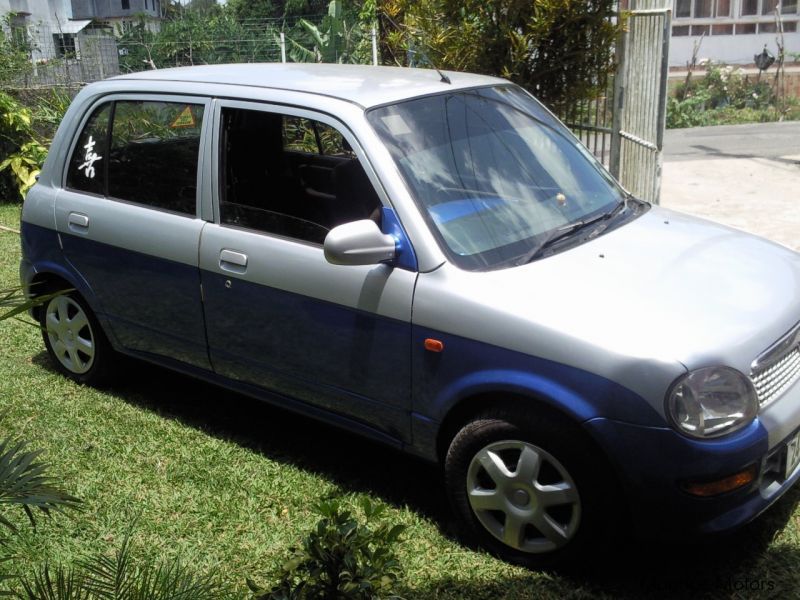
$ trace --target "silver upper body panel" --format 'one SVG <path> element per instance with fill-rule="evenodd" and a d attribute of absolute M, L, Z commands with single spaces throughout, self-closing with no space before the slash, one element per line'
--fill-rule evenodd
<path fill-rule="evenodd" d="M 727 365 L 748 375 L 752 361 L 800 320 L 800 253 L 737 230 L 675 212 L 654 207 L 638 219 L 586 243 L 524 266 L 487 272 L 467 272 L 448 264 L 434 272 L 420 276 L 415 296 L 414 319 L 416 323 L 593 372 L 639 393 L 662 415 L 665 390 L 682 372 L 706 366 Z"/>

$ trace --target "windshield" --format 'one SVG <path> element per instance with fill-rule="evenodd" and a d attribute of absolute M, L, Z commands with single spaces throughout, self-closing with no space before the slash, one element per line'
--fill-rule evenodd
<path fill-rule="evenodd" d="M 614 210 L 623 200 L 623 193 L 574 136 L 534 99 L 518 87 L 509 85 L 455 92 L 416 99 L 370 110 L 368 119 L 390 151 L 415 199 L 450 259 L 461 268 L 476 270 L 518 264 L 537 256 L 537 250 L 549 241 L 566 237 L 567 230 Z"/>

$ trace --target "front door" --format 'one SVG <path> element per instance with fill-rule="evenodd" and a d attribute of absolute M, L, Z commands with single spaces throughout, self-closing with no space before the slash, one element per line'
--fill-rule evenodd
<path fill-rule="evenodd" d="M 383 264 L 357 267 L 331 265 L 324 257 L 322 243 L 328 230 L 341 222 L 370 218 L 381 221 L 382 203 L 355 150 L 355 141 L 332 119 L 299 110 L 266 110 L 250 103 L 222 103 L 219 118 L 219 200 L 218 223 L 206 225 L 201 241 L 200 262 L 210 354 L 213 367 L 220 374 L 253 384 L 366 423 L 395 438 L 408 440 L 410 400 L 410 318 L 416 272 Z"/>

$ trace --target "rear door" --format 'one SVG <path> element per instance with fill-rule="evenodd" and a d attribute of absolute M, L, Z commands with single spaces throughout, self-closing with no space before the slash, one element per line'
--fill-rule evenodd
<path fill-rule="evenodd" d="M 209 368 L 199 284 L 198 259 L 199 241 L 204 222 L 199 217 L 198 192 L 202 185 L 201 149 L 210 101 L 204 98 L 172 96 L 119 95 L 104 98 L 88 111 L 72 149 L 63 187 L 56 200 L 56 224 L 62 240 L 64 254 L 89 285 L 95 296 L 95 309 L 109 320 L 114 337 L 127 349 L 173 358 L 204 368 Z"/>
<path fill-rule="evenodd" d="M 215 116 L 219 128 L 214 143 L 219 158 L 217 223 L 207 225 L 202 236 L 200 256 L 210 354 L 214 369 L 225 376 L 251 383 L 370 424 L 395 438 L 408 439 L 410 399 L 410 317 L 416 271 L 383 265 L 351 267 L 328 264 L 321 245 L 328 230 L 340 222 L 368 218 L 380 221 L 383 207 L 374 174 L 364 170 L 365 161 L 351 134 L 335 119 L 301 110 L 221 100 Z"/>

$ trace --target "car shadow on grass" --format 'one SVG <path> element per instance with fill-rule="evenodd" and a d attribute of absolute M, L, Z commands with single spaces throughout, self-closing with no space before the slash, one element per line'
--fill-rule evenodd
<path fill-rule="evenodd" d="M 170 370 L 139 361 L 124 359 L 124 374 L 117 384 L 105 390 L 124 401 L 202 431 L 207 434 L 255 451 L 277 462 L 288 463 L 324 477 L 336 485 L 343 492 L 367 492 L 378 496 L 388 503 L 398 506 L 409 505 L 423 515 L 441 523 L 447 518 L 448 510 L 438 468 L 434 465 L 381 444 L 316 420 Z M 32 358 L 35 365 L 57 374 L 45 351 Z"/>
<path fill-rule="evenodd" d="M 780 538 L 793 515 L 800 499 L 800 490 L 796 488 L 789 492 L 765 514 L 756 520 L 734 532 L 686 542 L 633 541 L 625 544 L 616 552 L 583 569 L 567 576 L 576 584 L 602 591 L 617 598 L 709 598 L 791 597 L 800 586 L 800 549 L 796 540 Z"/>
<path fill-rule="evenodd" d="M 731 534 L 709 537 L 693 542 L 625 541 L 596 549 L 596 559 L 543 577 L 531 575 L 496 583 L 482 581 L 474 582 L 456 577 L 427 582 L 409 591 L 407 598 L 598 598 L 673 598 L 790 597 L 800 588 L 800 539 L 782 539 L 790 534 L 785 525 L 792 520 L 800 498 L 800 487 L 795 487 L 759 519 Z M 452 540 L 458 540 L 437 466 L 359 436 L 214 385 L 149 364 L 129 360 L 123 382 L 108 391 L 124 401 L 258 452 L 271 460 L 293 465 L 321 476 L 335 484 L 342 493 L 369 493 L 394 506 L 407 506 L 438 525 L 441 533 Z M 35 364 L 55 373 L 44 351 L 33 358 Z"/>

